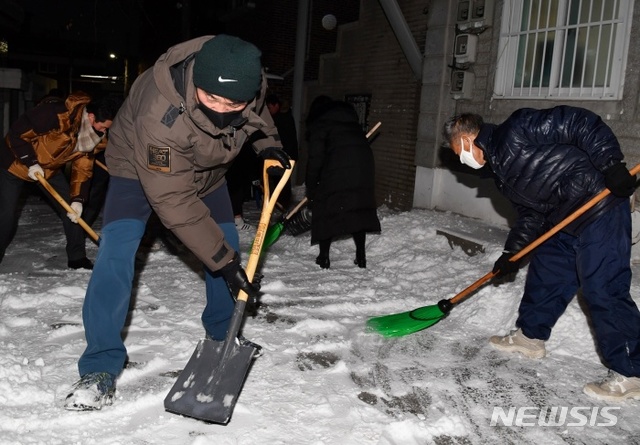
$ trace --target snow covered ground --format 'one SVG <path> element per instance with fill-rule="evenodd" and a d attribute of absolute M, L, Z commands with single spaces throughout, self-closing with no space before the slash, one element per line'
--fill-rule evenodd
<path fill-rule="evenodd" d="M 515 282 L 497 287 L 486 285 L 435 326 L 407 336 L 387 339 L 364 329 L 367 318 L 419 308 L 455 295 L 489 271 L 501 250 L 504 232 L 452 214 L 422 210 L 400 213 L 381 208 L 382 234 L 367 239 L 368 269 L 354 267 L 355 249 L 350 238 L 333 243 L 330 270 L 322 270 L 314 263 L 318 247 L 309 245 L 308 233 L 298 237 L 282 236 L 263 258 L 260 272 L 264 274 L 262 306 L 256 317 L 247 319 L 244 336 L 262 345 L 265 353 L 254 362 L 229 425 L 209 424 L 163 411 L 163 400 L 203 334 L 199 318 L 204 302 L 204 284 L 195 259 L 159 238 L 139 252 L 137 287 L 125 335 L 131 364 L 119 377 L 115 404 L 96 412 L 67 412 L 61 405 L 69 387 L 77 378 L 76 361 L 85 347 L 80 309 L 90 272 L 67 270 L 61 226 L 43 200 L 31 195 L 23 211 L 18 232 L 0 268 L 0 444 L 123 444 L 308 445 L 583 444 L 640 443 L 640 402 L 633 401 L 612 405 L 592 400 L 581 392 L 584 384 L 607 374 L 596 353 L 586 315 L 576 298 L 558 323 L 548 344 L 549 357 L 538 361 L 494 351 L 487 343 L 488 336 L 507 333 L 513 325 L 526 273 L 520 272 Z M 487 235 L 485 252 L 470 256 L 436 232 L 442 229 Z M 537 414 L 551 408 L 567 415 L 557 426 L 541 426 Z M 248 252 L 254 233 L 241 233 L 242 252 Z M 254 203 L 247 203 L 249 221 L 255 224 L 259 217 Z M 640 284 L 635 277 L 632 292 L 640 303 Z M 95 257 L 96 247 L 91 244 L 88 256 Z M 513 426 L 505 426 L 512 411 Z"/>

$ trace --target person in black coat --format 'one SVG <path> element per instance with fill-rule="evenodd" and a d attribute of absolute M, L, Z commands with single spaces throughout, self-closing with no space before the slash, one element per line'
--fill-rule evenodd
<path fill-rule="evenodd" d="M 629 197 L 634 192 L 636 180 L 626 168 L 617 138 L 599 116 L 586 109 L 559 105 L 548 110 L 519 109 L 500 125 L 486 124 L 477 114 L 463 114 L 452 118 L 444 125 L 444 140 L 464 164 L 476 169 L 487 166 L 494 172 L 498 188 L 513 203 L 518 216 L 508 235 L 503 253 L 494 264 L 495 278 L 514 276 L 522 261 L 509 261 L 514 255 L 583 205 L 606 187 L 612 192 L 583 215 L 532 251 L 524 292 L 515 329 L 508 335 L 491 337 L 490 344 L 498 350 L 520 353 L 530 358 L 543 358 L 546 354 L 545 341 L 549 339 L 553 327 L 580 288 L 588 307 L 599 350 L 610 375 L 602 381 L 586 384 L 583 389 L 586 394 L 604 400 L 620 400 L 640 397 L 640 313 L 630 294 L 631 215 Z"/>
<path fill-rule="evenodd" d="M 366 268 L 365 242 L 367 233 L 379 233 L 381 229 L 377 214 L 375 196 L 375 166 L 373 154 L 353 107 L 345 102 L 332 100 L 326 96 L 318 96 L 311 105 L 306 122 L 307 131 L 308 155 L 306 174 L 306 195 L 311 203 L 312 212 L 311 245 L 319 244 L 319 255 L 315 262 L 322 268 L 330 268 L 329 250 L 333 239 L 347 235 L 352 235 L 356 246 L 356 257 L 354 263 L 361 268 Z"/>

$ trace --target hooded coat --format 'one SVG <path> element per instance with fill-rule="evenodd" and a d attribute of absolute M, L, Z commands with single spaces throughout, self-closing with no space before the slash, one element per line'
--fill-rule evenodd
<path fill-rule="evenodd" d="M 560 106 L 549 109 L 519 109 L 500 125 L 483 124 L 474 143 L 483 150 L 485 159 L 495 175 L 498 188 L 511 201 L 518 213 L 518 219 L 510 231 L 504 249 L 510 252 L 517 252 L 533 241 L 552 226 L 558 223 L 605 188 L 604 171 L 624 159 L 617 139 L 609 127 L 594 113 L 586 109 L 567 106 Z M 610 195 L 563 230 L 575 236 L 590 222 L 607 210 L 626 199 Z"/>
<path fill-rule="evenodd" d="M 375 196 L 375 164 L 373 154 L 353 107 L 345 102 L 333 101 L 310 109 L 307 121 L 308 158 L 306 174 L 306 195 L 312 203 L 312 215 L 311 243 L 316 245 L 319 241 L 363 231 L 368 233 L 381 231 L 380 223 L 377 216 Z"/>
<path fill-rule="evenodd" d="M 49 178 L 65 167 L 69 161 L 72 165 L 70 181 L 70 196 L 73 201 L 85 202 L 88 197 L 90 180 L 92 175 L 95 153 L 76 149 L 78 133 L 81 127 L 83 112 L 92 98 L 81 92 L 77 92 L 68 96 L 65 100 L 43 103 L 29 110 L 18 118 L 12 125 L 4 140 L 4 147 L 0 147 L 0 165 L 14 175 L 25 181 L 34 182 L 28 175 L 28 168 L 38 163 L 44 171 L 45 180 Z"/>
<path fill-rule="evenodd" d="M 205 36 L 176 45 L 163 54 L 152 68 L 144 72 L 133 84 L 130 93 L 111 126 L 109 142 L 106 151 L 106 160 L 111 175 L 140 181 L 149 203 L 164 225 L 169 229 L 211 270 L 217 270 L 231 260 L 235 250 L 227 245 L 227 254 L 215 260 L 211 257 L 225 244 L 222 230 L 211 217 L 208 208 L 200 199 L 224 184 L 226 172 L 246 141 L 251 142 L 257 153 L 268 147 L 281 147 L 277 131 L 264 103 L 266 80 L 264 74 L 261 88 L 257 96 L 242 112 L 242 117 L 224 129 L 217 128 L 198 107 L 193 79 L 193 63 L 195 55 L 206 41 L 215 37 Z"/>

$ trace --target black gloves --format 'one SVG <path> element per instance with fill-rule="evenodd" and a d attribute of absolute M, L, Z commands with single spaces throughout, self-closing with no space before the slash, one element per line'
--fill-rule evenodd
<path fill-rule="evenodd" d="M 635 190 L 636 182 L 635 176 L 632 176 L 626 168 L 625 163 L 620 162 L 610 167 L 603 172 L 605 179 L 605 184 L 612 194 L 619 197 L 628 197 L 632 195 Z"/>
<path fill-rule="evenodd" d="M 498 259 L 495 263 L 492 272 L 495 274 L 493 278 L 503 281 L 514 281 L 516 274 L 520 267 L 521 260 L 513 261 L 508 260 L 515 255 L 510 252 L 504 252 Z"/>
<path fill-rule="evenodd" d="M 232 259 L 232 260 L 219 270 L 232 289 L 238 289 L 243 291 L 248 294 L 249 299 L 254 300 L 258 297 L 260 288 L 260 283 L 251 283 L 248 278 L 244 270 L 241 266 L 239 256 L 236 251 Z"/>
<path fill-rule="evenodd" d="M 264 159 L 271 159 L 276 160 L 286 169 L 291 169 L 290 159 L 289 155 L 282 149 L 278 147 L 269 147 L 262 150 L 258 155 Z M 275 167 L 270 167 L 267 171 L 268 174 L 273 175 L 282 175 L 283 171 L 279 168 Z"/>

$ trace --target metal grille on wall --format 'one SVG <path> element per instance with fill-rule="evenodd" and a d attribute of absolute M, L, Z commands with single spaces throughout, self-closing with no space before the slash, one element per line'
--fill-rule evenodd
<path fill-rule="evenodd" d="M 620 99 L 628 47 L 628 31 L 632 16 L 633 3 L 629 0 L 514 0 L 504 4 L 494 97 L 520 98 Z"/>

